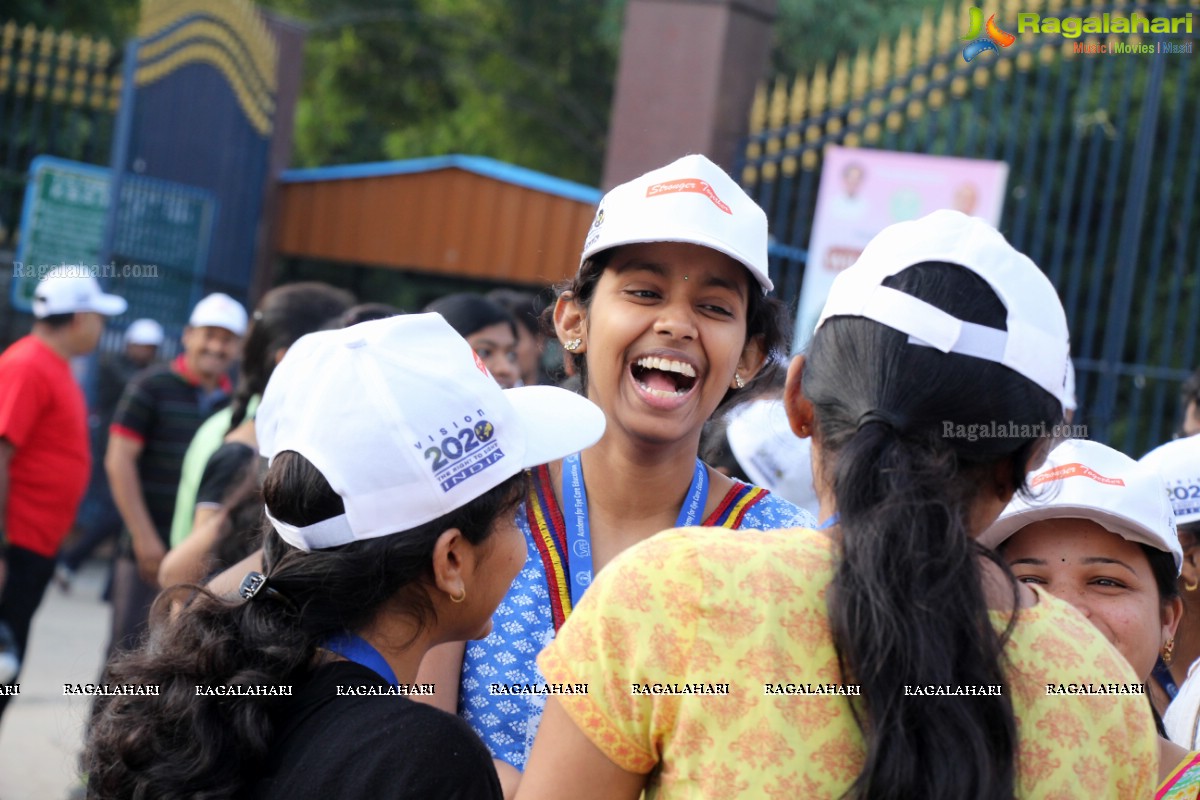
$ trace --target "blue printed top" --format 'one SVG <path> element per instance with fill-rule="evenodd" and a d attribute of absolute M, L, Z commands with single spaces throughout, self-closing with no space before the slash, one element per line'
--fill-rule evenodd
<path fill-rule="evenodd" d="M 496 758 L 523 770 L 548 696 L 540 690 L 546 684 L 535 658 L 553 639 L 570 606 L 569 582 L 563 578 L 565 547 L 562 516 L 551 485 L 549 469 L 543 465 L 531 471 L 531 493 L 517 510 L 518 525 L 527 539 L 527 561 L 494 614 L 494 629 L 485 640 L 468 642 L 462 668 L 458 712 L 470 724 Z M 737 482 L 711 515 L 703 521 L 703 526 L 758 530 L 816 526 L 812 515 L 761 488 Z"/>

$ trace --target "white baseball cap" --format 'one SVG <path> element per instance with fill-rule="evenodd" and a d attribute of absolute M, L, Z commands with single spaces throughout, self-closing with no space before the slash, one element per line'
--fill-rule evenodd
<path fill-rule="evenodd" d="M 983 545 L 994 549 L 1019 530 L 1037 521 L 1061 518 L 1086 519 L 1125 539 L 1171 553 L 1179 570 L 1183 558 L 1174 517 L 1163 480 L 1156 471 L 1107 446 L 1090 440 L 1066 440 L 1052 450 L 1045 463 L 1028 481 L 1034 498 L 1014 497 L 995 523 L 977 539 Z"/>
<path fill-rule="evenodd" d="M 160 346 L 164 339 L 164 332 L 162 327 L 155 319 L 141 318 L 132 322 L 126 330 L 124 340 L 126 344 Z"/>
<path fill-rule="evenodd" d="M 1154 469 L 1164 480 L 1178 526 L 1200 521 L 1200 437 L 1189 437 L 1172 441 L 1162 445 L 1143 456 L 1139 463 Z"/>
<path fill-rule="evenodd" d="M 727 173 L 703 155 L 685 156 L 664 167 L 652 171 L 610 190 L 601 200 L 585 241 L 580 264 L 595 254 L 621 245 L 649 242 L 685 242 L 703 246 L 722 252 L 744 265 L 767 293 L 773 288 L 768 272 L 768 224 L 765 212 Z"/>
<path fill-rule="evenodd" d="M 192 311 L 188 324 L 192 327 L 215 327 L 227 329 L 238 336 L 244 335 L 248 324 L 248 316 L 243 306 L 225 293 L 213 293 L 200 300 Z"/>
<path fill-rule="evenodd" d="M 890 225 L 870 241 L 855 263 L 835 278 L 815 329 L 836 315 L 869 318 L 910 336 L 908 342 L 1003 364 L 1037 384 L 1065 405 L 1069 338 L 1066 316 L 1060 300 L 1049 280 L 1028 257 L 1014 249 L 1000 233 L 983 221 L 952 210 L 938 210 L 920 219 Z M 1007 310 L 1006 331 L 963 321 L 922 300 L 883 285 L 884 280 L 922 262 L 944 262 L 962 266 L 987 281 Z"/>
<path fill-rule="evenodd" d="M 127 310 L 127 301 L 119 296 L 104 293 L 96 279 L 87 273 L 87 267 L 64 265 L 48 272 L 35 288 L 32 307 L 35 318 L 40 319 L 54 315 L 81 312 L 93 312 L 108 316 L 118 316 Z"/>
<path fill-rule="evenodd" d="M 256 430 L 261 454 L 273 459 L 281 451 L 295 451 L 310 461 L 343 499 L 346 513 L 302 528 L 268 517 L 281 538 L 301 550 L 320 549 L 409 530 L 460 508 L 524 469 L 552 461 L 593 445 L 603 433 L 606 421 L 601 410 L 582 396 L 551 386 L 533 386 L 502 390 L 469 345 L 440 315 L 432 313 L 388 318 L 304 336 L 294 344 L 272 374 L 257 413 Z"/>
<path fill-rule="evenodd" d="M 726 434 L 730 449 L 738 463 L 753 483 L 767 489 L 794 504 L 814 511 L 819 505 L 814 487 L 811 463 L 811 440 L 798 438 L 791 430 L 783 401 L 777 398 L 764 398 L 736 406 L 729 412 Z"/>
<path fill-rule="evenodd" d="M 1078 407 L 1076 395 L 1076 379 L 1075 370 L 1072 361 L 1068 357 L 1066 378 L 1063 397 L 1063 403 L 1064 411 L 1076 411 Z"/>

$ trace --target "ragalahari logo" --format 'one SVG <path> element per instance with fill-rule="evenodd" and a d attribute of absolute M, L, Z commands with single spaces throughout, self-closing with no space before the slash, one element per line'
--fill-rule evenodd
<path fill-rule="evenodd" d="M 985 27 L 982 12 L 978 7 L 971 7 L 969 11 L 970 17 L 970 28 L 968 34 L 960 40 L 970 42 L 964 47 L 963 54 L 964 60 L 969 63 L 977 56 L 983 52 L 988 51 L 999 52 L 997 45 L 1006 48 L 1015 42 L 1015 36 L 1000 29 L 996 23 L 994 14 L 989 17 Z"/>

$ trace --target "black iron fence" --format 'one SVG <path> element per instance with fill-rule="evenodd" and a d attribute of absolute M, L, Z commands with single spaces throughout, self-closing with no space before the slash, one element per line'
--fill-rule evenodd
<path fill-rule="evenodd" d="M 1017 29 L 1017 13 L 1076 18 L 1115 16 L 1178 20 L 1171 34 L 1152 33 L 1064 36 L 1051 33 L 1019 33 L 1013 46 L 965 61 L 962 52 L 971 3 L 949 3 L 938 16 L 928 12 L 917 27 L 802 78 L 779 80 L 759 91 L 741 166 L 742 181 L 768 212 L 774 237 L 772 267 L 780 295 L 795 306 L 804 270 L 823 149 L 828 144 L 1001 160 L 1010 166 L 1000 230 L 1047 272 L 1062 297 L 1070 322 L 1080 407 L 1077 421 L 1088 424 L 1090 435 L 1136 456 L 1169 437 L 1176 423 L 1178 385 L 1200 362 L 1200 98 L 1200 14 L 1192 14 L 1195 34 L 1181 24 L 1191 8 L 1180 2 L 1094 4 L 1003 0 L 995 17 L 1009 32 Z"/>
<path fill-rule="evenodd" d="M 36 155 L 55 155 L 89 163 L 107 164 L 110 157 L 113 121 L 119 100 L 121 82 L 120 49 L 106 40 L 29 26 L 21 27 L 11 21 L 0 27 L 0 247 L 11 246 L 18 229 L 29 164 Z"/>

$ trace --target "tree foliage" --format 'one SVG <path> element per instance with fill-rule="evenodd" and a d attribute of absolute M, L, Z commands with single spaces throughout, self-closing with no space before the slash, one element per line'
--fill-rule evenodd
<path fill-rule="evenodd" d="M 873 46 L 882 37 L 891 38 L 905 26 L 914 27 L 919 23 L 923 10 L 940 11 L 943 5 L 942 0 L 890 0 L 886 3 L 855 0 L 834 3 L 827 0 L 779 0 L 778 16 L 775 26 L 775 43 L 771 61 L 774 74 L 789 76 L 810 74 L 819 64 L 832 65 L 838 56 L 856 54 L 860 48 Z"/>
<path fill-rule="evenodd" d="M 294 164 L 305 167 L 456 153 L 484 155 L 589 184 L 598 184 L 602 169 L 626 0 L 260 0 L 260 6 L 301 21 L 307 28 L 303 85 L 296 116 Z M 886 4 L 855 0 L 832 4 L 818 0 L 779 0 L 772 71 L 788 75 L 804 72 L 919 19 L 921 8 L 940 7 L 940 0 L 900 0 Z M 139 0 L 9 0 L 1 16 L 36 25 L 108 37 L 119 42 L 135 30 Z"/>
<path fill-rule="evenodd" d="M 296 122 L 297 163 L 305 166 L 412 157 L 461 152 L 489 156 L 584 182 L 597 182 L 602 164 L 619 40 L 621 3 L 609 2 L 544 3 L 537 0 L 393 0 L 385 4 L 363 0 L 271 0 L 272 7 L 309 22 L 304 85 Z"/>

